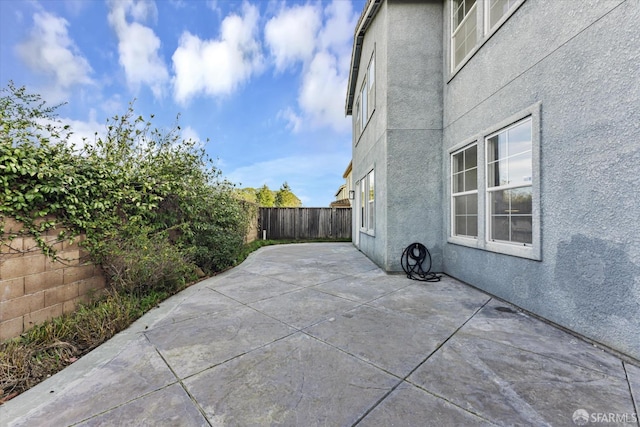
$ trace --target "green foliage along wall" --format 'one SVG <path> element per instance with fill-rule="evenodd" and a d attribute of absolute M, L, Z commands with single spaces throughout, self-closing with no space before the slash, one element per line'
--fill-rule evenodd
<path fill-rule="evenodd" d="M 47 107 L 40 97 L 10 83 L 2 92 L 0 103 L 0 217 L 11 217 L 24 224 L 23 228 L 3 238 L 2 245 L 19 235 L 33 237 L 44 254 L 56 258 L 55 244 L 83 233 L 87 235 L 82 244 L 93 260 L 107 267 L 130 259 L 127 248 L 135 252 L 139 259 L 173 253 L 178 254 L 162 265 L 174 265 L 185 281 L 196 266 L 210 273 L 233 265 L 243 246 L 252 207 L 237 199 L 233 183 L 220 179 L 220 174 L 199 143 L 181 139 L 179 124 L 168 130 L 153 127 L 151 120 L 135 114 L 132 104 L 124 114 L 107 120 L 104 138 L 96 136 L 96 141 L 84 141 L 84 147 L 75 147 L 70 144 L 71 127 L 57 120 L 54 107 Z M 46 237 L 48 231 L 65 228 L 54 241 Z M 146 264 L 152 269 L 156 259 Z M 158 282 L 167 285 L 162 277 Z M 112 279 L 118 271 L 111 271 Z"/>

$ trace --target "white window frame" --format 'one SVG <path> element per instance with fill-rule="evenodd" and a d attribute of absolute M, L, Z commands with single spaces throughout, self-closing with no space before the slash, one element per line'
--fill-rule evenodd
<path fill-rule="evenodd" d="M 453 226 L 450 222 L 447 241 L 450 243 L 513 256 L 536 260 L 542 260 L 541 205 L 541 179 L 540 159 L 541 127 L 541 103 L 537 103 L 497 123 L 447 150 L 446 164 L 448 179 L 452 179 L 452 166 L 450 161 L 452 154 L 477 142 L 478 148 L 478 173 L 477 177 L 478 185 L 478 235 L 477 239 L 453 235 Z M 531 119 L 531 137 L 532 171 L 531 183 L 532 195 L 532 242 L 528 245 L 491 240 L 487 225 L 490 220 L 489 209 L 489 193 L 487 189 L 487 182 L 488 178 L 486 144 L 487 139 L 498 132 L 527 119 Z M 449 221 L 453 220 L 453 210 L 449 202 Z M 452 200 L 452 183 L 449 181 L 449 199 Z"/>
<path fill-rule="evenodd" d="M 374 235 L 375 229 L 375 173 L 373 168 L 360 180 L 360 211 L 359 213 L 360 231 L 370 235 Z"/>
<path fill-rule="evenodd" d="M 472 195 L 478 195 L 478 172 L 479 168 L 478 161 L 478 145 L 477 141 L 475 141 L 451 153 L 450 154 L 450 170 L 451 184 L 450 188 L 451 194 L 450 200 L 451 222 L 450 235 L 459 238 L 476 240 L 478 237 L 478 212 L 476 206 L 476 236 L 456 233 L 456 213 L 455 209 L 456 203 L 456 198 Z M 476 166 L 468 169 L 465 167 L 462 171 L 454 172 L 454 157 L 462 153 L 466 156 L 467 151 L 475 147 L 476 149 Z M 455 174 L 461 174 L 464 180 L 466 176 L 466 172 L 475 169 L 476 175 L 476 186 L 474 190 L 455 191 Z M 463 187 L 466 188 L 466 183 Z"/>
<path fill-rule="evenodd" d="M 533 242 L 516 242 L 511 236 L 512 229 L 509 227 L 509 236 L 508 240 L 493 238 L 492 222 L 491 199 L 492 193 L 504 191 L 528 188 L 532 190 L 532 176 L 526 181 L 519 181 L 514 183 L 510 181 L 504 184 L 492 185 L 489 180 L 485 180 L 486 184 L 487 201 L 486 206 L 486 218 L 485 225 L 487 228 L 486 239 L 491 242 L 495 242 L 505 244 L 531 246 Z M 489 140 L 496 136 L 504 134 L 507 135 L 509 131 L 515 128 L 528 123 L 532 134 L 532 123 L 531 116 L 518 121 L 485 137 L 485 146 L 486 154 L 485 156 L 487 176 L 489 176 L 489 169 L 491 168 L 489 160 Z M 494 164 L 511 159 L 515 156 L 509 154 L 510 141 L 507 141 L 506 148 L 507 152 L 504 157 L 490 162 Z M 532 163 L 533 145 L 531 140 L 531 145 L 529 150 L 518 153 L 515 157 L 530 153 Z M 507 214 L 509 222 L 518 215 L 513 215 L 509 210 Z M 528 213 L 527 217 L 533 215 Z"/>
<path fill-rule="evenodd" d="M 359 136 L 361 132 L 361 117 L 360 98 L 358 97 L 356 104 L 355 125 L 354 134 L 355 136 L 355 140 L 357 141 L 359 140 Z"/>
<path fill-rule="evenodd" d="M 478 15 L 479 3 L 483 0 L 475 0 L 474 4 L 469 9 L 461 21 L 456 26 L 455 21 L 456 11 L 455 0 L 451 0 L 451 7 L 451 62 L 452 70 L 454 70 L 462 65 L 468 58 L 475 49 L 478 43 Z M 455 41 L 460 32 L 465 28 L 467 23 L 472 19 L 476 21 L 474 26 L 475 36 L 475 42 L 474 46 L 467 50 L 459 62 L 456 62 L 456 45 Z M 466 3 L 474 0 L 460 0 L 462 5 L 461 7 L 465 7 Z"/>
<path fill-rule="evenodd" d="M 454 0 L 449 0 L 450 6 L 448 9 L 450 16 L 448 21 L 450 38 L 449 55 L 450 71 L 449 82 L 457 74 L 477 51 L 481 48 L 516 11 L 527 0 L 509 0 L 509 8 L 493 26 L 490 25 L 490 13 L 491 5 L 494 0 L 477 0 L 473 7 L 477 8 L 475 12 L 476 16 L 476 43 L 456 65 L 455 60 L 455 36 L 460 29 L 465 20 L 469 18 L 469 12 L 465 17 L 454 29 L 454 9 L 455 5 Z"/>
<path fill-rule="evenodd" d="M 485 34 L 489 34 L 495 32 L 493 31 L 498 29 L 525 0 L 506 0 L 508 8 L 495 23 L 491 26 L 491 13 L 492 5 L 496 2 L 502 0 L 486 0 L 485 11 L 484 15 L 485 17 L 484 22 Z"/>
<path fill-rule="evenodd" d="M 364 130 L 368 121 L 368 110 L 367 87 L 367 83 L 366 78 L 363 82 L 360 93 L 361 118 L 360 123 L 361 121 L 361 126 L 360 133 L 364 132 Z"/>
<path fill-rule="evenodd" d="M 367 122 L 373 114 L 375 107 L 376 94 L 375 93 L 375 83 L 376 79 L 375 72 L 375 49 L 371 56 L 367 70 L 367 92 L 368 100 L 367 98 L 368 105 L 367 118 Z"/>

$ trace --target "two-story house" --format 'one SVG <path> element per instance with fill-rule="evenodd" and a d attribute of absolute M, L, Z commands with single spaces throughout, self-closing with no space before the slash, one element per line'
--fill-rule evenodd
<path fill-rule="evenodd" d="M 401 271 L 400 260 L 404 248 L 412 242 L 424 243 L 431 252 L 434 270 L 448 274 L 609 347 L 640 359 L 640 64 L 640 2 L 636 0 L 368 0 L 356 27 L 345 112 L 353 118 L 354 245 L 388 272 Z"/>

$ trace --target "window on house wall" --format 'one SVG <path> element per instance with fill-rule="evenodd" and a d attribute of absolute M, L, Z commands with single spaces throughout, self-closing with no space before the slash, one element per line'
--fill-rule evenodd
<path fill-rule="evenodd" d="M 374 171 L 372 170 L 360 180 L 360 227 L 362 231 L 373 232 L 375 223 L 375 180 Z"/>
<path fill-rule="evenodd" d="M 457 67 L 476 45 L 477 39 L 477 4 L 476 0 L 452 0 L 452 46 L 453 68 Z"/>
<path fill-rule="evenodd" d="M 541 103 L 537 103 L 494 125 L 469 139 L 449 149 L 448 163 L 451 182 L 450 189 L 450 221 L 448 242 L 504 254 L 537 260 L 542 260 L 541 235 L 540 137 Z"/>
<path fill-rule="evenodd" d="M 356 111 L 355 118 L 355 124 L 354 135 L 359 136 L 359 135 L 361 131 L 361 117 L 360 106 L 360 102 L 359 97 L 356 102 L 356 106 L 355 111 Z"/>
<path fill-rule="evenodd" d="M 456 152 L 451 155 L 451 188 L 452 235 L 466 237 L 477 238 L 478 234 L 478 182 L 477 143 L 464 148 Z"/>
<path fill-rule="evenodd" d="M 533 226 L 532 207 L 532 176 L 533 172 L 532 151 L 532 120 L 528 118 L 487 137 L 486 142 L 487 199 L 488 208 L 487 225 L 488 232 L 487 239 L 491 241 L 506 242 L 524 244 L 532 244 L 532 230 Z"/>
<path fill-rule="evenodd" d="M 360 131 L 362 132 L 367 124 L 368 118 L 368 110 L 367 87 L 367 83 L 366 78 L 362 85 L 360 97 L 361 115 L 361 127 Z"/>
<path fill-rule="evenodd" d="M 360 186 L 360 229 L 366 229 L 367 227 L 366 214 L 367 204 L 365 179 L 361 179 L 359 184 Z"/>
<path fill-rule="evenodd" d="M 488 0 L 487 10 L 488 22 L 488 26 L 487 31 L 494 27 L 498 23 L 502 17 L 506 15 L 509 10 L 515 5 L 521 1 L 519 0 Z"/>
<path fill-rule="evenodd" d="M 368 219 L 368 229 L 373 232 L 375 221 L 375 205 L 374 207 L 375 199 L 375 186 L 374 171 L 372 170 L 368 175 Z"/>
<path fill-rule="evenodd" d="M 372 114 L 375 108 L 375 51 L 372 55 L 367 71 L 367 76 L 368 98 L 368 104 L 369 106 L 367 114 L 367 118 L 371 117 Z"/>

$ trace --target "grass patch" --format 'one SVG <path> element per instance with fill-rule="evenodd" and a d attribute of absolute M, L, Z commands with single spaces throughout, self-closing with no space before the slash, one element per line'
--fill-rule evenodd
<path fill-rule="evenodd" d="M 111 291 L 90 304 L 82 305 L 74 312 L 36 326 L 19 337 L 0 343 L 0 403 L 10 399 L 27 390 L 62 369 L 127 327 L 142 315 L 170 295 L 165 292 L 151 292 L 143 296 L 121 293 Z"/>

